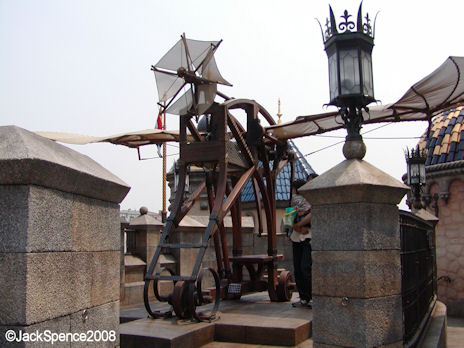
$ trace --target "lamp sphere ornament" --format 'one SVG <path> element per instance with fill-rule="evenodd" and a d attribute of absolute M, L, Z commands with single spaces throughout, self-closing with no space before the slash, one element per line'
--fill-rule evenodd
<path fill-rule="evenodd" d="M 362 139 L 357 139 L 353 140 L 347 140 L 344 145 L 343 148 L 343 154 L 346 159 L 359 159 L 359 160 L 363 159 L 366 153 L 366 146 Z"/>

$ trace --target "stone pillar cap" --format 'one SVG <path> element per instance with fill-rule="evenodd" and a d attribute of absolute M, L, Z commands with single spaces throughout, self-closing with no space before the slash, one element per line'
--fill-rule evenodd
<path fill-rule="evenodd" d="M 439 221 L 439 218 L 434 215 L 426 210 L 424 209 L 420 209 L 418 210 L 412 211 L 412 214 L 432 224 L 432 225 L 436 225 Z"/>
<path fill-rule="evenodd" d="M 0 184 L 7 185 L 17 184 L 22 185 L 36 185 L 116 203 L 120 203 L 128 193 L 130 187 L 120 179 L 89 157 L 62 145 L 19 127 L 15 126 L 0 126 Z"/>
<path fill-rule="evenodd" d="M 344 161 L 302 186 L 299 191 L 310 203 L 315 205 L 339 203 L 349 203 L 362 202 L 383 203 L 398 204 L 409 189 L 409 187 L 367 162 L 359 159 L 350 159 Z"/>
<path fill-rule="evenodd" d="M 165 225 L 163 223 L 152 216 L 147 214 L 143 214 L 135 218 L 130 222 L 129 226 L 133 227 L 138 226 L 161 226 Z"/>

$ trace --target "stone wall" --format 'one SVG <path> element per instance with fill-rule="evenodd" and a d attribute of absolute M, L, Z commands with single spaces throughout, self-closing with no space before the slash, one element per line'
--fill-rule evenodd
<path fill-rule="evenodd" d="M 89 158 L 58 144 L 17 127 L 0 127 L 0 345 L 4 345 L 6 330 L 29 332 L 49 330 L 55 333 L 84 333 L 90 330 L 114 330 L 118 341 L 99 345 L 118 346 L 119 320 L 120 239 L 119 204 L 129 190 L 126 184 Z M 30 346 L 31 344 L 23 342 L 17 346 Z M 78 345 L 67 342 L 66 346 Z"/>
<path fill-rule="evenodd" d="M 445 276 L 449 276 L 452 282 L 440 281 L 438 284 L 438 296 L 440 300 L 449 305 L 455 302 L 459 302 L 464 303 L 464 259 L 462 256 L 464 252 L 464 180 L 460 178 L 444 176 L 431 180 L 429 192 L 430 196 L 438 195 L 438 199 L 430 204 L 428 208 L 429 212 L 436 213 L 434 205 L 437 204 L 437 208 L 439 220 L 436 230 L 436 244 L 438 277 Z M 447 192 L 446 196 L 442 193 Z"/>

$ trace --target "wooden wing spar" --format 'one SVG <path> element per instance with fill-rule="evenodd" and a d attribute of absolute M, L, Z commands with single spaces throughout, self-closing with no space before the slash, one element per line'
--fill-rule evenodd
<path fill-rule="evenodd" d="M 67 133 L 53 132 L 35 132 L 39 135 L 55 141 L 71 144 L 83 145 L 85 144 L 106 142 L 118 145 L 123 145 L 132 148 L 137 148 L 145 145 L 160 144 L 166 142 L 179 142 L 179 130 L 169 130 L 147 129 L 138 131 L 123 133 L 110 136 L 99 137 Z M 194 137 L 187 133 L 187 139 L 193 141 Z"/>

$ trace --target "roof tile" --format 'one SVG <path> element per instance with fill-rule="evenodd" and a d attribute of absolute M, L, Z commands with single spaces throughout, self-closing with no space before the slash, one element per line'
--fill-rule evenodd
<path fill-rule="evenodd" d="M 429 138 L 425 132 L 419 141 L 419 148 L 426 149 L 427 155 L 426 165 L 431 165 L 441 163 L 451 162 L 464 159 L 464 107 L 461 106 L 456 108 L 445 111 L 435 117 L 431 127 L 430 136 Z"/>
<path fill-rule="evenodd" d="M 290 200 L 290 182 L 291 170 L 289 162 L 277 176 L 276 185 L 276 200 L 281 201 Z M 289 147 L 297 153 L 297 159 L 295 162 L 295 174 L 294 172 L 295 179 L 301 179 L 305 180 L 310 173 L 314 173 L 315 172 L 298 149 L 294 144 L 294 143 L 290 141 Z M 250 202 L 255 200 L 251 179 L 245 185 L 242 191 L 241 198 L 241 202 Z M 262 166 L 262 163 L 259 164 Z"/>

